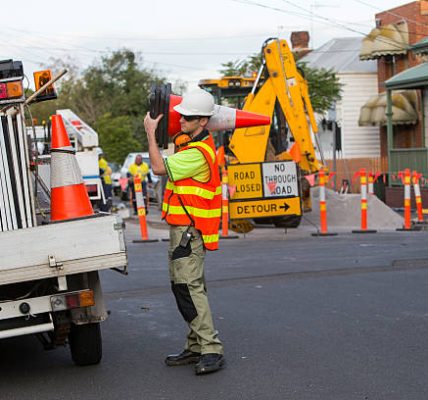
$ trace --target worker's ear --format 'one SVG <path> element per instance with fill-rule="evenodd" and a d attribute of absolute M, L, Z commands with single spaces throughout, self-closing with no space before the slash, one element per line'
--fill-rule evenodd
<path fill-rule="evenodd" d="M 205 128 L 207 125 L 209 121 L 209 117 L 201 117 L 199 121 L 201 127 Z"/>

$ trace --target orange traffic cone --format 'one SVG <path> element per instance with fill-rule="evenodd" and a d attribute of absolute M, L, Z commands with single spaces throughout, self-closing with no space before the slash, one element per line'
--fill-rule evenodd
<path fill-rule="evenodd" d="M 90 216 L 94 214 L 86 188 L 83 181 L 81 172 L 75 157 L 75 152 L 71 144 L 62 119 L 61 115 L 52 115 L 52 122 L 51 159 L 51 221 L 60 221 Z"/>
<path fill-rule="evenodd" d="M 150 99 L 150 114 L 153 119 L 159 115 L 163 113 L 163 117 L 160 121 L 156 134 L 159 145 L 168 148 L 168 137 L 172 138 L 181 131 L 181 126 L 179 121 L 181 117 L 179 113 L 173 107 L 181 103 L 183 97 L 171 94 L 171 84 L 159 85 L 152 88 Z M 210 118 L 209 122 L 206 127 L 210 131 L 218 131 L 233 130 L 237 128 L 256 126 L 268 125 L 272 122 L 269 116 L 249 112 L 223 106 L 215 105 L 215 113 Z"/>

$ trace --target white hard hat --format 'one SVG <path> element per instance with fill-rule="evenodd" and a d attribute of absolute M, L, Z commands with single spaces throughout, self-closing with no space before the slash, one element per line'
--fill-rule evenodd
<path fill-rule="evenodd" d="M 206 91 L 202 89 L 196 89 L 183 96 L 181 103 L 173 107 L 175 111 L 182 115 L 189 116 L 212 116 L 214 113 L 214 99 L 212 95 Z"/>

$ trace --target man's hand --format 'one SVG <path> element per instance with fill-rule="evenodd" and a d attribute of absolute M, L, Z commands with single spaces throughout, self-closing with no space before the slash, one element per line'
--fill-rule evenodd
<path fill-rule="evenodd" d="M 144 120 L 144 125 L 146 133 L 149 139 L 150 136 L 154 136 L 160 120 L 163 116 L 163 114 L 161 114 L 155 119 L 151 118 L 149 113 L 148 111 Z"/>

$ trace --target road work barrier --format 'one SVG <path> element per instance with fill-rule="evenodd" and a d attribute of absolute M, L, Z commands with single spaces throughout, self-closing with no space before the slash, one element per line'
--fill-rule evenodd
<path fill-rule="evenodd" d="M 327 229 L 327 210 L 326 193 L 325 189 L 326 183 L 326 175 L 322 168 L 319 172 L 319 199 L 320 221 L 320 231 L 316 233 L 312 233 L 312 236 L 334 236 L 338 233 L 329 233 Z"/>
<path fill-rule="evenodd" d="M 133 240 L 134 243 L 151 242 L 157 242 L 157 239 L 149 239 L 148 234 L 147 224 L 146 217 L 146 208 L 143 195 L 141 178 L 137 174 L 134 178 L 134 187 L 137 210 L 139 221 L 142 240 Z"/>
<path fill-rule="evenodd" d="M 410 231 L 417 230 L 412 226 L 411 215 L 411 172 L 408 168 L 398 173 L 398 177 L 402 179 L 404 186 L 404 224 L 402 228 L 398 228 L 397 231 Z"/>
<path fill-rule="evenodd" d="M 417 210 L 417 222 L 421 224 L 425 223 L 423 212 L 423 207 L 421 194 L 420 185 L 420 179 L 422 175 L 417 172 L 418 171 L 413 171 L 412 177 L 412 181 L 414 189 L 416 206 Z"/>
<path fill-rule="evenodd" d="M 83 181 L 81 172 L 76 159 L 74 149 L 71 144 L 61 116 L 59 115 L 52 115 L 51 161 L 51 221 L 60 221 L 90 216 L 94 214 L 90 200 L 85 186 Z"/>
<path fill-rule="evenodd" d="M 352 230 L 352 233 L 376 233 L 377 231 L 373 229 L 368 229 L 368 213 L 367 194 L 368 196 L 367 189 L 367 174 L 364 168 L 358 172 L 360 179 L 360 185 L 361 199 L 360 203 L 361 209 L 361 228 L 357 230 Z"/>
<path fill-rule="evenodd" d="M 228 171 L 226 167 L 225 155 L 224 150 L 224 146 L 220 146 L 217 151 L 217 161 L 220 168 L 221 168 L 222 178 L 221 186 L 222 190 L 222 233 L 220 236 L 221 239 L 236 239 L 240 237 L 233 235 L 229 235 L 229 203 L 228 199 L 229 191 Z"/>
<path fill-rule="evenodd" d="M 374 193 L 374 181 L 375 175 L 371 172 L 369 172 L 368 175 L 368 194 L 373 195 Z"/>

